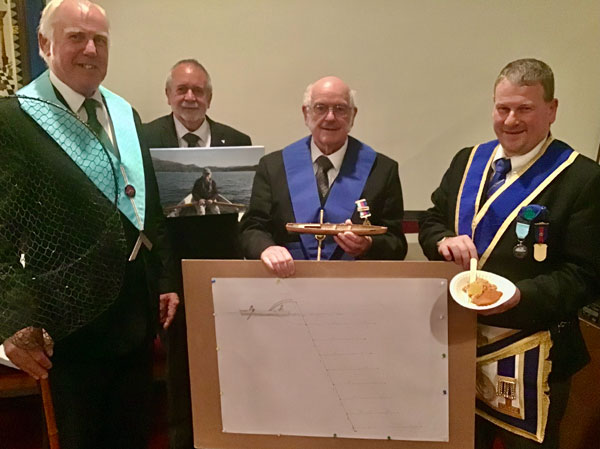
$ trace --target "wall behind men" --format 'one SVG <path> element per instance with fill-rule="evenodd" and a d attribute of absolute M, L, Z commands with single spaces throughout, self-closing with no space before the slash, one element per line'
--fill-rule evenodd
<path fill-rule="evenodd" d="M 399 162 L 406 209 L 424 209 L 430 204 L 429 197 L 457 150 L 493 138 L 491 119 L 493 83 L 500 69 L 509 61 L 526 56 L 545 60 L 554 70 L 559 101 L 558 117 L 552 133 L 586 155 L 594 158 L 600 139 L 600 59 L 596 48 L 600 39 L 600 2 L 596 0 L 505 0 L 501 2 L 482 0 L 202 0 L 146 1 L 98 0 L 107 11 L 112 27 L 109 72 L 105 85 L 128 99 L 147 122 L 170 111 L 164 96 L 164 80 L 169 67 L 179 59 L 193 57 L 203 62 L 213 78 L 214 94 L 209 116 L 250 134 L 254 143 L 266 145 L 267 152 L 277 150 L 307 134 L 300 108 L 305 85 L 325 75 L 334 74 L 346 80 L 357 92 L 358 114 L 352 134 Z"/>

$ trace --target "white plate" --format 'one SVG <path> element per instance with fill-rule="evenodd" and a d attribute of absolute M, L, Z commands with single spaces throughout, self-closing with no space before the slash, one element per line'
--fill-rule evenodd
<path fill-rule="evenodd" d="M 507 301 L 516 293 L 516 287 L 512 282 L 505 278 L 494 273 L 477 270 L 477 277 L 482 278 L 495 285 L 502 295 L 497 301 L 492 304 L 485 306 L 479 306 L 471 302 L 467 294 L 463 289 L 469 282 L 469 271 L 462 272 L 453 277 L 450 283 L 450 292 L 453 299 L 460 305 L 467 308 L 475 310 L 487 310 L 495 308 Z"/>

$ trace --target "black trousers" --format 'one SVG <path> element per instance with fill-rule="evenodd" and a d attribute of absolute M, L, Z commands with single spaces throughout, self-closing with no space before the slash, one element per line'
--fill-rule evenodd
<path fill-rule="evenodd" d="M 168 418 L 169 449 L 193 449 L 193 432 L 188 354 L 185 309 L 181 302 L 174 319 L 166 333 L 167 359 L 167 396 Z"/>
<path fill-rule="evenodd" d="M 539 443 L 530 439 L 519 436 L 497 426 L 477 415 L 475 427 L 475 449 L 492 449 L 495 438 L 498 437 L 503 443 L 505 449 L 559 449 L 559 434 L 560 422 L 565 412 L 568 401 L 571 382 L 571 378 L 565 380 L 555 381 L 549 381 L 550 392 L 549 390 L 550 403 L 544 441 Z"/>
<path fill-rule="evenodd" d="M 151 402 L 152 392 L 152 352 L 151 341 L 127 355 L 119 358 L 97 361 L 52 360 L 54 365 L 50 372 L 50 380 L 61 449 L 147 449 L 150 433 Z"/>

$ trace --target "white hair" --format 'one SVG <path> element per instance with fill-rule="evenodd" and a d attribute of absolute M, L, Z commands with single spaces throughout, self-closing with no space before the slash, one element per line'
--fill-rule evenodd
<path fill-rule="evenodd" d="M 306 88 L 304 92 L 302 105 L 308 107 L 312 104 L 312 90 L 315 83 L 310 83 Z M 353 110 L 356 106 L 356 91 L 352 89 L 349 89 L 349 105 Z"/>
<path fill-rule="evenodd" d="M 38 29 L 38 33 L 43 36 L 51 42 L 53 42 L 54 36 L 54 28 L 56 20 L 56 11 L 58 8 L 65 0 L 50 0 L 44 8 L 42 12 Z M 106 18 L 106 11 L 100 6 L 87 0 L 75 0 L 78 4 L 82 11 L 87 12 L 92 5 L 99 10 L 102 15 Z M 40 47 L 38 51 L 40 56 L 43 58 L 47 65 L 49 62 L 46 56 Z M 66 0 L 68 1 L 74 1 L 72 0 Z"/>
<path fill-rule="evenodd" d="M 165 86 L 167 90 L 171 88 L 172 78 L 172 73 L 175 69 L 181 65 L 190 65 L 195 67 L 203 71 L 207 78 L 206 87 L 207 91 L 212 95 L 212 83 L 210 75 L 204 66 L 197 60 L 192 58 L 184 59 L 177 62 L 172 66 L 167 75 Z"/>

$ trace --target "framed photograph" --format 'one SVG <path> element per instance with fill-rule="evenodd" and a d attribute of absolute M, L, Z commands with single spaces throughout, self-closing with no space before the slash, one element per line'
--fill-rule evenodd
<path fill-rule="evenodd" d="M 0 96 L 14 95 L 18 89 L 30 80 L 27 45 L 26 24 L 25 15 L 24 0 L 0 0 Z"/>
<path fill-rule="evenodd" d="M 264 155 L 264 146 L 245 146 L 239 147 L 183 148 L 150 149 L 157 178 L 164 214 L 170 218 L 222 214 L 243 213 L 249 204 L 254 176 L 259 159 Z"/>

